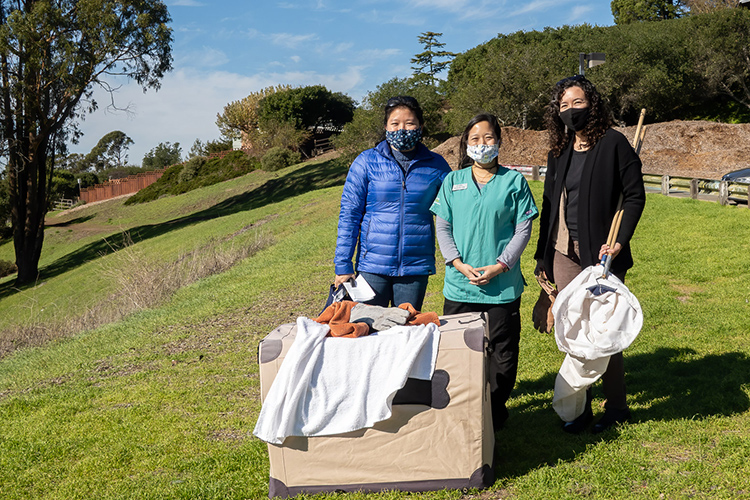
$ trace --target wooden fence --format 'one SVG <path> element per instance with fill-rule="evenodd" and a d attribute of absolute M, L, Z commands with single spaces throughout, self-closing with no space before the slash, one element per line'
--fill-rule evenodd
<path fill-rule="evenodd" d="M 87 203 L 109 199 L 117 196 L 134 193 L 152 184 L 162 176 L 166 169 L 140 173 L 120 179 L 115 179 L 87 188 L 82 188 L 79 197 Z"/>
<path fill-rule="evenodd" d="M 750 209 L 750 185 L 748 184 L 708 179 L 703 179 L 643 173 L 645 190 L 652 192 L 659 192 L 665 196 L 684 197 L 709 201 L 715 201 L 723 205 L 742 203 L 746 203 Z M 546 166 L 516 165 L 506 165 L 506 167 L 520 172 L 533 180 L 540 180 L 546 175 Z"/>
<path fill-rule="evenodd" d="M 57 210 L 64 210 L 72 208 L 75 203 L 75 201 L 71 199 L 69 199 L 61 198 L 54 203 L 54 209 Z"/>

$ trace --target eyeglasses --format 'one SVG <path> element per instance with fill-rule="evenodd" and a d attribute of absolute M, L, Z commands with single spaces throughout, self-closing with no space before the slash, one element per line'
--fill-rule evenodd
<path fill-rule="evenodd" d="M 556 83 L 556 87 L 567 82 L 572 81 L 582 81 L 586 80 L 584 76 L 579 74 L 573 76 L 567 77 L 563 79 L 562 79 Z"/>
<path fill-rule="evenodd" d="M 397 96 L 389 99 L 386 104 L 385 108 L 390 108 L 402 106 L 413 107 L 419 107 L 417 100 L 415 98 L 408 96 Z"/>

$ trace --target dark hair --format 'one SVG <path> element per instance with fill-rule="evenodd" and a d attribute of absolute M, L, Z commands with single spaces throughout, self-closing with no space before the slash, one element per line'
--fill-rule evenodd
<path fill-rule="evenodd" d="M 560 80 L 556 83 L 551 92 L 551 99 L 546 109 L 544 121 L 548 131 L 550 149 L 555 157 L 559 157 L 576 133 L 567 129 L 559 117 L 560 109 L 560 100 L 567 89 L 576 86 L 582 89 L 589 104 L 590 112 L 588 123 L 581 133 L 586 137 L 589 147 L 593 147 L 604 135 L 607 130 L 614 124 L 610 110 L 593 84 L 582 75 L 577 75 Z"/>
<path fill-rule="evenodd" d="M 502 144 L 501 127 L 498 119 L 495 115 L 488 113 L 481 113 L 474 116 L 469 122 L 464 130 L 460 140 L 459 149 L 459 154 L 458 169 L 473 165 L 473 160 L 467 156 L 467 151 L 468 136 L 471 129 L 477 124 L 483 122 L 488 122 L 494 133 L 497 138 L 498 146 Z"/>
<path fill-rule="evenodd" d="M 405 107 L 411 110 L 416 116 L 419 122 L 420 126 L 424 126 L 423 112 L 418 102 L 415 98 L 408 96 L 397 96 L 389 99 L 386 104 L 384 110 L 384 126 L 386 126 L 391 113 L 397 108 L 401 107 Z"/>

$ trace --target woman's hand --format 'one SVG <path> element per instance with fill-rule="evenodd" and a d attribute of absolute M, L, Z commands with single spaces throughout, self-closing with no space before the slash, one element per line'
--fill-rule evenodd
<path fill-rule="evenodd" d="M 496 264 L 475 268 L 474 271 L 481 274 L 475 279 L 469 281 L 473 284 L 479 286 L 488 284 L 490 280 L 501 273 L 505 271 L 505 267 L 501 263 L 496 263 Z"/>
<path fill-rule="evenodd" d="M 609 247 L 609 245 L 605 244 L 602 245 L 599 252 L 599 260 L 601 261 L 604 255 L 611 255 L 614 259 L 620 252 L 623 246 L 619 242 L 616 242 L 613 247 Z"/>
<path fill-rule="evenodd" d="M 470 280 L 475 279 L 480 275 L 476 272 L 472 266 L 464 263 L 462 261 L 460 258 L 457 258 L 452 261 L 452 266 L 460 272 Z"/>
<path fill-rule="evenodd" d="M 334 287 L 337 288 L 342 284 L 346 282 L 355 278 L 355 274 L 345 274 L 343 275 L 335 275 L 334 283 Z"/>
<path fill-rule="evenodd" d="M 544 279 L 547 279 L 543 260 L 539 259 L 537 261 L 534 273 L 535 276 L 540 276 Z"/>
<path fill-rule="evenodd" d="M 470 265 L 464 263 L 457 257 L 451 264 L 460 272 L 469 279 L 469 283 L 479 286 L 488 284 L 491 279 L 502 272 L 503 272 L 504 268 L 501 264 L 496 264 L 488 266 L 483 266 L 478 268 L 474 268 Z"/>

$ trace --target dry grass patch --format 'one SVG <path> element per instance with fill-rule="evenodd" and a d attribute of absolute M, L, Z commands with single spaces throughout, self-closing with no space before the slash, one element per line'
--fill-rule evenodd
<path fill-rule="evenodd" d="M 703 291 L 703 288 L 693 284 L 673 284 L 672 287 L 681 294 L 677 298 L 680 302 L 684 303 L 688 302 L 693 294 L 698 293 Z"/>
<path fill-rule="evenodd" d="M 102 266 L 101 275 L 115 284 L 116 291 L 100 303 L 87 309 L 84 313 L 58 322 L 47 322 L 34 318 L 21 325 L 0 332 L 0 359 L 19 349 L 42 346 L 53 340 L 70 336 L 121 320 L 129 314 L 163 304 L 179 289 L 206 277 L 226 271 L 240 261 L 271 245 L 273 241 L 270 235 L 258 232 L 250 243 L 234 243 L 233 238 L 254 226 L 249 225 L 236 233 L 220 240 L 213 240 L 187 253 L 180 255 L 175 261 L 157 262 L 152 260 L 132 242 L 126 233 L 126 246 L 115 253 L 115 257 Z"/>

